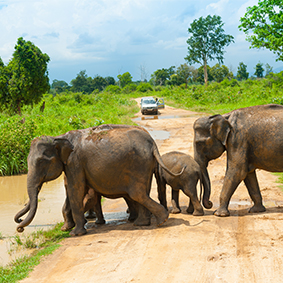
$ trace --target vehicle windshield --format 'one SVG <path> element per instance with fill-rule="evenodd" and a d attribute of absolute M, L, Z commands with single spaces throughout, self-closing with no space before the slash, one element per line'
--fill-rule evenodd
<path fill-rule="evenodd" d="M 156 102 L 156 101 L 152 99 L 153 100 L 144 100 L 143 103 L 146 104 L 155 104 Z"/>

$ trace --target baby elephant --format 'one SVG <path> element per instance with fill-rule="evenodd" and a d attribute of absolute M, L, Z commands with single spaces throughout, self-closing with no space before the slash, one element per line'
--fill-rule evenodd
<path fill-rule="evenodd" d="M 158 165 L 155 172 L 155 176 L 157 181 L 158 191 L 158 197 L 161 204 L 168 210 L 167 206 L 166 195 L 166 184 L 172 187 L 172 204 L 173 208 L 172 213 L 180 213 L 181 211 L 179 204 L 179 190 L 181 190 L 190 198 L 190 202 L 187 211 L 189 214 L 193 214 L 195 216 L 200 216 L 204 215 L 203 208 L 197 196 L 197 191 L 196 187 L 199 179 L 200 181 L 200 187 L 202 193 L 203 184 L 202 175 L 200 167 L 196 161 L 189 155 L 185 154 L 181 152 L 174 151 L 162 155 L 162 159 L 167 167 L 173 172 L 179 172 L 185 167 L 183 174 L 179 176 L 175 177 L 171 176 L 166 172 Z"/>

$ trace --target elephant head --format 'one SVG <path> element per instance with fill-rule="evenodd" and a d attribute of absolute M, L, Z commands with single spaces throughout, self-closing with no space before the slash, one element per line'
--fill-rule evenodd
<path fill-rule="evenodd" d="M 45 137 L 36 138 L 32 141 L 27 161 L 28 162 L 27 188 L 29 199 L 29 201 L 25 208 L 17 213 L 14 218 L 15 222 L 20 223 L 17 228 L 17 232 L 23 232 L 25 226 L 29 225 L 33 219 L 37 210 L 38 198 L 38 194 L 44 182 L 47 182 L 55 179 L 59 177 L 64 169 L 64 164 L 66 164 L 69 156 L 73 149 L 73 145 L 65 138 L 56 138 L 43 136 Z M 22 221 L 20 217 L 30 211 L 26 218 Z"/>
<path fill-rule="evenodd" d="M 220 115 L 215 115 L 208 117 L 202 117 L 196 120 L 194 124 L 194 158 L 199 164 L 201 168 L 204 178 L 204 188 L 203 205 L 207 208 L 211 208 L 213 204 L 209 201 L 211 190 L 211 185 L 207 169 L 208 162 L 221 156 L 226 149 L 227 141 L 232 127 L 231 126 L 227 119 Z"/>

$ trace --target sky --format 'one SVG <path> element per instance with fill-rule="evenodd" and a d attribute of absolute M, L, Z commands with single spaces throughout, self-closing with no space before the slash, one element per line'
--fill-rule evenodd
<path fill-rule="evenodd" d="M 186 42 L 189 37 L 188 29 L 194 20 L 209 15 L 219 15 L 223 21 L 225 34 L 233 35 L 235 42 L 225 47 L 224 64 L 236 74 L 240 62 L 246 63 L 248 72 L 253 76 L 257 62 L 268 64 L 273 67 L 273 71 L 283 69 L 283 62 L 276 62 L 276 57 L 271 51 L 264 49 L 250 49 L 250 43 L 246 41 L 246 35 L 238 29 L 240 18 L 244 16 L 247 7 L 258 4 L 258 0 L 216 0 L 212 1 L 204 0 L 119 0 L 41 0 L 37 1 L 27 0 L 0 0 L 0 55 L 5 65 L 11 60 L 17 40 L 20 37 L 32 42 L 44 53 L 48 54 L 51 60 L 48 64 L 48 69 L 50 84 L 54 79 L 63 80 L 69 84 L 77 75 L 81 71 L 85 69 L 87 76 L 94 77 L 98 75 L 103 77 L 112 76 L 116 81 L 118 75 L 129 71 L 134 81 L 149 79 L 155 70 L 173 66 L 177 67 L 184 64 L 188 46 Z M 212 67 L 218 61 L 209 61 L 208 64 Z M 198 69 L 200 65 L 192 65 Z"/>

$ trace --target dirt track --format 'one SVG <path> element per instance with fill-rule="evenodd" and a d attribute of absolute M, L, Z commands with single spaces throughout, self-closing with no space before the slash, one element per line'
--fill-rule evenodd
<path fill-rule="evenodd" d="M 61 282 L 116 282 L 187 282 L 283 282 L 283 194 L 276 182 L 276 177 L 269 173 L 262 171 L 257 172 L 264 201 L 267 211 L 260 214 L 248 214 L 248 208 L 252 205 L 246 189 L 242 183 L 232 198 L 230 207 L 231 216 L 226 218 L 220 218 L 213 216 L 213 212 L 218 206 L 218 200 L 225 171 L 226 156 L 210 162 L 208 167 L 212 185 L 212 194 L 211 199 L 215 206 L 210 210 L 205 210 L 205 216 L 197 217 L 186 214 L 185 209 L 188 204 L 188 198 L 181 193 L 180 203 L 182 207 L 183 213 L 175 215 L 171 214 L 167 222 L 157 229 L 154 217 L 150 227 L 135 227 L 127 221 L 126 206 L 123 200 L 105 200 L 103 208 L 107 221 L 107 225 L 96 227 L 93 221 L 88 223 L 88 234 L 84 236 L 65 240 L 60 248 L 41 262 L 24 282 Z M 194 113 L 187 111 L 167 107 L 160 111 L 159 119 L 149 119 L 136 121 L 150 130 L 167 130 L 170 134 L 170 138 L 165 140 L 156 140 L 161 154 L 174 150 L 178 150 L 193 155 L 192 141 L 193 137 L 193 123 L 198 116 Z M 156 185 L 154 179 L 151 196 L 156 199 Z M 170 189 L 168 188 L 167 202 L 170 206 Z M 169 115 L 172 119 L 160 119 Z"/>

